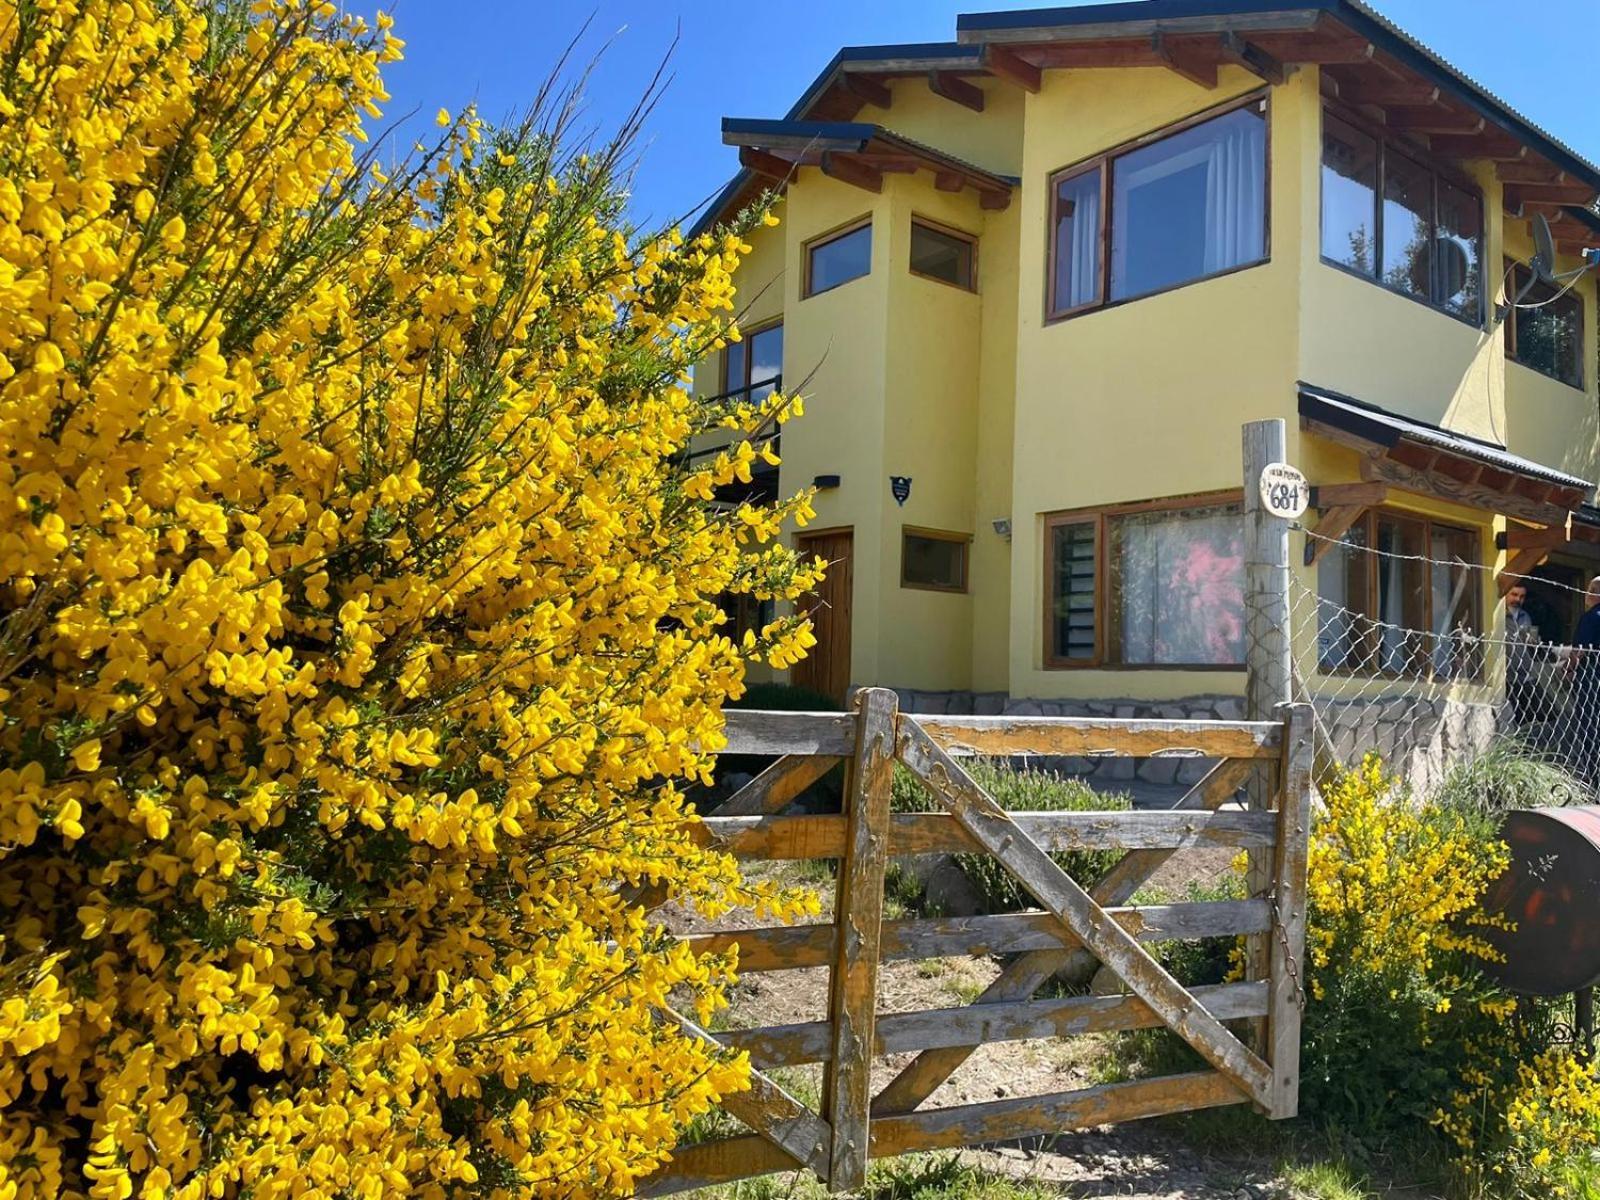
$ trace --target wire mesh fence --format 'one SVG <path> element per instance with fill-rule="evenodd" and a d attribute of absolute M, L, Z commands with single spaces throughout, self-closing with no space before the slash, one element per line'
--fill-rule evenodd
<path fill-rule="evenodd" d="M 1518 749 L 1568 771 L 1592 795 L 1600 779 L 1600 614 L 1587 615 L 1600 593 L 1546 578 L 1513 578 L 1505 596 L 1469 546 L 1454 544 L 1463 532 L 1416 521 L 1415 529 L 1359 527 L 1335 542 L 1303 530 L 1319 561 L 1313 579 L 1290 575 L 1291 650 L 1295 693 L 1314 705 L 1319 752 L 1327 760 L 1350 766 L 1372 751 L 1418 791 L 1430 790 L 1451 768 L 1496 746 Z M 1528 602 L 1530 586 L 1546 600 L 1545 608 L 1583 614 L 1570 626 L 1552 624 L 1547 610 L 1537 622 Z"/>

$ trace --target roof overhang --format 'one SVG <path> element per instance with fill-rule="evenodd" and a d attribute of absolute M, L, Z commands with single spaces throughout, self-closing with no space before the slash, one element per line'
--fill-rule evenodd
<path fill-rule="evenodd" d="M 1301 383 L 1298 408 L 1304 430 L 1356 450 L 1361 456 L 1362 481 L 1409 491 L 1546 526 L 1565 526 L 1570 515 L 1581 508 L 1595 491 L 1591 482 L 1508 452 L 1504 447 L 1394 413 L 1341 394 Z"/>
<path fill-rule="evenodd" d="M 728 118 L 722 124 L 723 143 L 739 147 L 744 168 L 782 187 L 803 168 L 812 167 L 842 182 L 874 192 L 881 191 L 884 174 L 930 171 L 938 189 L 951 192 L 972 191 L 984 209 L 1002 209 L 1009 205 L 1016 178 L 999 175 L 874 124 L 863 123 Z"/>

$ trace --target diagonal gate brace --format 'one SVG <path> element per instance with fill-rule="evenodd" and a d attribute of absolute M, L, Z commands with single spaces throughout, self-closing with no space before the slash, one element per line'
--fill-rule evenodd
<path fill-rule="evenodd" d="M 1147 953 L 1093 898 L 1061 869 L 962 768 L 913 720 L 900 721 L 899 758 L 934 792 L 971 836 L 1013 873 L 1026 889 L 1139 997 L 1168 1026 L 1256 1103 L 1271 1108 L 1274 1080 L 1269 1065 L 1247 1047 Z"/>

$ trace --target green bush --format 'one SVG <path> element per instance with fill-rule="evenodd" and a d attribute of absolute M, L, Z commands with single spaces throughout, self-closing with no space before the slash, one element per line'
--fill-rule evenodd
<path fill-rule="evenodd" d="M 1026 766 L 1014 767 L 1006 760 L 974 760 L 965 765 L 970 774 L 1007 811 L 1069 812 L 1126 811 L 1132 807 L 1131 798 L 1123 793 L 1099 793 L 1082 781 Z M 1034 907 L 1033 901 L 1001 862 L 988 855 L 964 854 L 956 856 L 960 867 L 981 895 L 987 912 L 1009 912 Z M 1088 887 L 1121 858 L 1120 851 L 1070 850 L 1051 856 L 1072 879 Z M 895 812 L 936 812 L 942 808 L 910 772 L 897 766 L 892 787 L 892 807 Z"/>
<path fill-rule="evenodd" d="M 1561 806 L 1581 801 L 1588 795 L 1584 786 L 1575 776 L 1516 741 L 1497 742 L 1482 753 L 1453 767 L 1428 799 L 1437 806 L 1486 822 L 1486 834 L 1493 835 L 1503 814 L 1513 809 Z"/>

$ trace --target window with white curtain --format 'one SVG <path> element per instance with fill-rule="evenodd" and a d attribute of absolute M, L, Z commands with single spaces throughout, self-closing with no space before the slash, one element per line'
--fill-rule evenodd
<path fill-rule="evenodd" d="M 1241 106 L 1159 138 L 1059 173 L 1051 181 L 1052 206 L 1049 316 L 1060 316 L 1107 303 L 1137 298 L 1267 260 L 1267 103 L 1257 96 Z"/>
<path fill-rule="evenodd" d="M 1215 504 L 1192 507 L 1138 508 L 1063 515 L 1047 519 L 1047 577 L 1052 584 L 1047 615 L 1048 666 L 1164 666 L 1229 668 L 1241 665 L 1244 658 L 1243 523 L 1239 504 Z"/>

